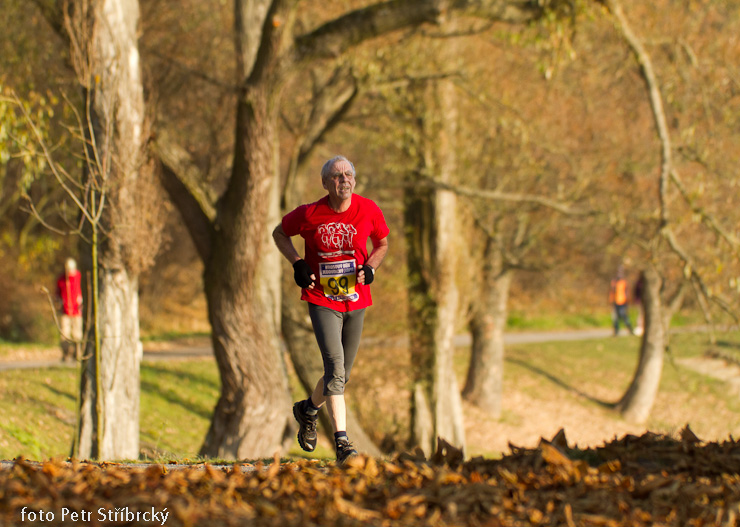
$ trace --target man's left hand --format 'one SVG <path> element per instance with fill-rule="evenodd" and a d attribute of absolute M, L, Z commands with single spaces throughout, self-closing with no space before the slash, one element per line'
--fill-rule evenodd
<path fill-rule="evenodd" d="M 359 266 L 360 270 L 358 274 L 358 281 L 365 285 L 370 285 L 374 280 L 375 271 L 373 267 L 367 264 Z"/>

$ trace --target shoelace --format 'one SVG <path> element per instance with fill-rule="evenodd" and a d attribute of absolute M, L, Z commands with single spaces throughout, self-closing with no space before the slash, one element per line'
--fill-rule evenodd
<path fill-rule="evenodd" d="M 347 440 L 342 440 L 337 443 L 337 449 L 340 451 L 349 450 L 353 450 L 354 448 L 352 444 L 352 443 Z"/>

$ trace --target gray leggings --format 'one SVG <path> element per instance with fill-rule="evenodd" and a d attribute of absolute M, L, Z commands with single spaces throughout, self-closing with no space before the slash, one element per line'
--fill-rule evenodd
<path fill-rule="evenodd" d="M 356 310 L 348 312 L 339 312 L 326 307 L 309 303 L 309 312 L 317 342 L 321 352 L 324 366 L 324 386 L 323 395 L 342 395 L 350 374 L 359 347 L 364 320 L 365 309 Z"/>

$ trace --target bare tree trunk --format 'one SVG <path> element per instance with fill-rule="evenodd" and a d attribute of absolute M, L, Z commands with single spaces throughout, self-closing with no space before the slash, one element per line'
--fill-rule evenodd
<path fill-rule="evenodd" d="M 279 266 L 278 254 L 273 246 L 268 227 L 278 222 L 277 180 L 273 175 L 274 116 L 268 114 L 266 94 L 247 94 L 239 105 L 237 141 L 233 179 L 224 200 L 228 205 L 224 209 L 239 219 L 218 217 L 212 255 L 205 271 L 205 286 L 208 302 L 209 317 L 213 330 L 213 345 L 222 381 L 221 392 L 201 454 L 215 457 L 238 458 L 255 458 L 269 456 L 282 449 L 286 437 L 290 404 L 286 369 L 279 347 L 279 280 L 275 280 L 275 271 Z"/>
<path fill-rule="evenodd" d="M 502 409 L 504 358 L 504 332 L 508 315 L 508 302 L 511 279 L 511 272 L 503 269 L 501 252 L 497 247 L 495 240 L 488 238 L 483 257 L 484 262 L 480 284 L 474 304 L 472 318 L 470 323 L 472 340 L 471 355 L 463 397 L 493 417 L 500 417 Z"/>
<path fill-rule="evenodd" d="M 454 365 L 454 357 L 455 351 L 454 338 L 457 327 L 459 299 L 456 278 L 458 264 L 456 242 L 459 231 L 457 224 L 456 196 L 451 193 L 443 191 L 437 195 L 437 217 L 440 252 L 438 256 L 436 265 L 440 272 L 439 279 L 436 285 L 436 297 L 439 304 L 437 325 L 435 333 L 434 366 L 434 385 L 432 405 L 435 427 L 435 436 L 443 439 L 462 450 L 465 446 L 465 437 L 461 394 Z"/>
<path fill-rule="evenodd" d="M 433 411 L 436 435 L 462 450 L 465 446 L 462 400 L 454 366 L 454 338 L 457 327 L 459 304 L 459 296 L 456 278 L 458 274 L 460 239 L 460 225 L 458 220 L 457 197 L 453 192 L 436 191 L 436 242 L 437 249 L 435 266 L 439 273 L 435 282 L 435 297 L 438 303 L 438 316 L 435 337 L 436 344 L 433 401 Z M 440 116 L 442 120 L 436 148 L 440 161 L 440 179 L 447 183 L 453 183 L 457 170 L 457 137 L 458 109 L 454 83 L 450 80 L 443 80 L 438 84 Z M 454 57 L 458 46 L 448 43 L 444 49 L 444 57 Z"/>
<path fill-rule="evenodd" d="M 428 455 L 435 449 L 435 439 L 439 437 L 462 449 L 465 443 L 461 398 L 453 364 L 454 352 L 454 340 L 458 311 L 458 292 L 456 283 L 459 241 L 456 198 L 455 194 L 445 190 L 408 188 L 405 193 L 405 227 L 408 250 L 410 343 L 412 363 L 416 365 L 412 401 L 412 441 Z M 457 120 L 454 86 L 449 80 L 430 88 L 432 95 L 422 132 L 426 144 L 424 157 L 420 171 L 438 172 L 440 181 L 450 183 L 456 170 L 455 143 Z M 431 115 L 437 115 L 436 108 L 440 108 L 441 122 L 434 121 Z"/>
<path fill-rule="evenodd" d="M 665 331 L 663 321 L 663 307 L 661 297 L 661 279 L 657 271 L 650 266 L 645 272 L 645 286 L 643 298 L 643 304 L 645 312 L 645 331 L 643 335 L 638 365 L 631 384 L 617 405 L 617 409 L 627 420 L 638 423 L 644 423 L 648 418 L 657 394 L 661 378 L 665 348 Z"/>
<path fill-rule="evenodd" d="M 100 336 L 100 347 L 88 346 L 86 354 L 91 357 L 98 353 L 98 360 L 86 360 L 81 386 L 80 433 L 77 456 L 101 459 L 136 459 L 139 455 L 139 371 L 142 352 L 139 333 L 138 276 L 153 246 L 146 232 L 138 230 L 143 216 L 137 194 L 141 169 L 144 162 L 145 122 L 144 102 L 139 60 L 137 35 L 139 15 L 138 0 L 107 0 L 90 6 L 93 26 L 67 26 L 71 40 L 82 44 L 87 56 L 77 56 L 75 63 L 78 75 L 91 101 L 87 117 L 92 142 L 88 170 L 91 178 L 97 178 L 108 198 L 101 221 L 106 227 L 107 238 L 100 246 L 99 307 L 98 332 Z M 76 7 L 84 16 L 89 6 L 79 3 Z M 80 27 L 90 29 L 88 33 L 74 31 Z M 88 270 L 93 263 L 88 260 Z M 142 251 L 142 245 L 150 245 Z"/>
<path fill-rule="evenodd" d="M 241 88 L 236 111 L 236 129 L 232 173 L 226 190 L 219 200 L 217 215 L 209 231 L 210 240 L 203 249 L 205 265 L 204 280 L 214 351 L 221 379 L 221 393 L 213 414 L 210 427 L 200 451 L 201 455 L 237 459 L 266 457 L 287 449 L 293 428 L 290 418 L 290 402 L 287 372 L 279 342 L 281 281 L 276 274 L 280 266 L 279 254 L 272 241 L 271 230 L 279 220 L 279 198 L 277 118 L 284 71 L 279 58 L 285 45 L 284 31 L 291 32 L 292 24 L 267 25 L 263 22 L 269 17 L 284 21 L 291 7 L 281 2 L 235 0 L 235 23 L 237 82 Z"/>
<path fill-rule="evenodd" d="M 100 327 L 101 331 L 100 368 L 100 379 L 103 390 L 99 401 L 96 389 L 96 361 L 91 358 L 85 362 L 86 366 L 83 372 L 82 408 L 78 457 L 91 457 L 102 460 L 121 459 L 137 459 L 139 455 L 139 418 L 140 366 L 142 350 L 139 338 L 138 309 L 138 283 L 124 272 L 103 270 L 100 280 Z M 102 429 L 102 444 L 98 444 L 96 431 L 99 425 Z M 103 422 L 99 424 L 96 409 L 99 402 Z M 88 356 L 93 353 L 93 346 L 88 346 Z"/>
<path fill-rule="evenodd" d="M 247 88 L 240 101 L 237 116 L 237 131 L 235 161 L 229 187 L 223 197 L 204 278 L 214 350 L 221 378 L 221 392 L 206 439 L 200 453 L 207 456 L 239 459 L 271 456 L 277 451 L 282 451 L 292 429 L 289 423 L 290 407 L 287 372 L 279 344 L 280 304 L 280 280 L 275 278 L 280 265 L 279 255 L 272 242 L 269 229 L 279 221 L 278 181 L 275 175 L 276 116 L 270 93 L 259 89 Z"/>
<path fill-rule="evenodd" d="M 436 236 L 441 222 L 449 219 L 451 205 L 435 198 L 438 191 L 421 193 L 410 189 L 407 193 L 405 219 L 407 237 L 414 249 L 409 251 L 409 325 L 411 358 L 414 365 L 414 381 L 412 419 L 413 443 L 421 448 L 427 455 L 433 451 L 436 437 L 441 437 L 453 445 L 464 447 L 464 430 L 462 426 L 462 404 L 452 360 L 454 349 L 453 337 L 457 315 L 457 292 L 454 282 L 455 268 L 440 258 L 438 245 L 445 242 Z M 446 213 L 439 209 L 440 205 L 446 206 Z M 433 220 L 434 225 L 429 225 L 428 220 Z M 429 253 L 429 248 L 436 252 Z"/>
<path fill-rule="evenodd" d="M 404 230 L 406 234 L 409 306 L 409 341 L 411 362 L 414 366 L 411 417 L 412 443 L 422 448 L 427 456 L 434 450 L 434 421 L 431 413 L 429 400 L 432 386 L 435 348 L 435 338 L 437 319 L 437 304 L 431 293 L 434 276 L 432 256 L 434 250 L 434 191 L 429 189 L 416 189 L 408 185 L 404 193 Z"/>

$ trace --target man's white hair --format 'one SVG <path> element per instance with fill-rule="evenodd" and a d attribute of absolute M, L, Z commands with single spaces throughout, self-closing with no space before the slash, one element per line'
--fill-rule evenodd
<path fill-rule="evenodd" d="M 321 175 L 322 181 L 331 175 L 331 171 L 334 165 L 339 162 L 344 161 L 348 163 L 351 167 L 353 176 L 357 175 L 356 174 L 354 164 L 348 159 L 344 156 L 340 155 L 337 155 L 328 160 L 323 166 L 321 170 Z"/>

